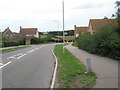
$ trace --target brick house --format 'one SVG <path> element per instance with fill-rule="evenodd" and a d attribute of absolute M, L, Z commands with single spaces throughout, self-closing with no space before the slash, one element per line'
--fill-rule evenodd
<path fill-rule="evenodd" d="M 90 28 L 86 27 L 77 27 L 75 24 L 74 29 L 74 36 L 77 37 L 79 36 L 79 33 L 84 34 L 87 32 L 89 32 L 88 29 Z"/>
<path fill-rule="evenodd" d="M 117 23 L 117 20 L 115 19 L 90 19 L 89 24 L 89 26 L 87 27 L 76 27 L 76 24 L 74 27 L 74 32 L 75 30 L 74 34 L 77 38 L 79 34 L 79 33 L 84 34 L 86 32 L 90 32 L 90 34 L 92 34 L 98 30 L 100 28 L 104 26 L 115 24 Z"/>
<path fill-rule="evenodd" d="M 38 29 L 36 28 L 24 28 L 20 27 L 20 31 L 19 34 L 24 37 L 33 36 L 39 38 L 39 36 Z"/>
<path fill-rule="evenodd" d="M 3 31 L 2 35 L 5 36 L 12 38 L 14 35 L 10 29 L 9 28 L 9 27 Z"/>
<path fill-rule="evenodd" d="M 39 38 L 39 33 L 37 28 L 22 28 L 20 25 L 20 30 L 19 35 L 25 38 L 26 38 L 26 45 L 32 44 L 31 43 L 31 36 L 33 36 L 37 38 Z"/>
<path fill-rule="evenodd" d="M 87 31 L 91 32 L 92 35 L 94 32 L 97 32 L 95 31 L 102 27 L 105 26 L 115 24 L 117 23 L 117 20 L 115 19 L 90 19 L 89 24 L 89 30 Z"/>
<path fill-rule="evenodd" d="M 16 41 L 20 40 L 20 38 L 25 38 L 26 40 L 26 45 L 32 44 L 31 43 L 31 36 L 33 36 L 39 38 L 39 36 L 38 29 L 36 28 L 24 28 L 20 27 L 20 32 L 17 34 L 13 34 L 11 30 L 10 31 L 9 27 L 3 31 L 2 34 L 4 36 L 10 37 L 9 38 L 9 40 Z"/>

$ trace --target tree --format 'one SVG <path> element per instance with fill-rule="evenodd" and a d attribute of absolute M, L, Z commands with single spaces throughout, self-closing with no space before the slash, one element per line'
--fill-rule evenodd
<path fill-rule="evenodd" d="M 118 30 L 117 30 L 120 35 L 120 1 L 116 1 L 116 2 L 117 14 L 116 12 L 117 16 L 118 28 Z"/>
<path fill-rule="evenodd" d="M 20 38 L 19 41 L 20 46 L 21 45 L 25 45 L 26 41 L 26 39 L 24 38 Z"/>

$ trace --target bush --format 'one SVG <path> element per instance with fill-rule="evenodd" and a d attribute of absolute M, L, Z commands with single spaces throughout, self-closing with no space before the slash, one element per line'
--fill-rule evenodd
<path fill-rule="evenodd" d="M 25 45 L 26 43 L 26 39 L 24 38 L 20 38 L 19 41 L 20 46 L 21 45 Z"/>
<path fill-rule="evenodd" d="M 19 42 L 15 41 L 3 41 L 2 43 L 2 47 L 6 47 L 13 46 L 18 46 L 19 44 Z"/>
<path fill-rule="evenodd" d="M 116 59 L 120 59 L 120 53 L 119 55 L 120 51 L 120 37 L 117 31 L 117 27 L 119 26 L 115 25 L 111 25 L 113 26 L 109 26 L 103 27 L 98 30 L 97 31 L 97 32 L 92 35 L 87 35 L 89 34 L 85 35 L 81 35 L 79 36 L 77 41 L 78 43 L 78 47 L 91 53 L 97 54 L 102 56 L 106 56 Z"/>
<path fill-rule="evenodd" d="M 31 44 L 39 44 L 40 43 L 40 39 L 35 37 L 32 37 L 31 40 Z"/>

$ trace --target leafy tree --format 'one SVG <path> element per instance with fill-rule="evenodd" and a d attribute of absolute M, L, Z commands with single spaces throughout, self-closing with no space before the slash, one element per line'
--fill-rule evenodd
<path fill-rule="evenodd" d="M 19 41 L 20 46 L 21 45 L 25 45 L 26 41 L 26 39 L 24 38 L 20 38 Z"/>
<path fill-rule="evenodd" d="M 120 1 L 116 1 L 116 2 L 117 14 L 116 12 L 117 16 L 118 28 L 118 30 L 117 30 L 120 35 Z"/>
<path fill-rule="evenodd" d="M 31 40 L 31 44 L 39 44 L 40 43 L 40 39 L 35 37 L 32 37 Z"/>

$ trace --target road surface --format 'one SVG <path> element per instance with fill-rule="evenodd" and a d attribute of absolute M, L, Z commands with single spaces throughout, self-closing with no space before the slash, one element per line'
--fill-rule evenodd
<path fill-rule="evenodd" d="M 4 65 L 5 66 L 0 68 L 2 68 L 2 88 L 49 88 L 53 73 L 54 69 L 54 61 L 55 63 L 54 57 L 53 57 L 51 52 L 53 49 L 55 44 L 48 44 L 46 45 L 40 45 L 34 46 L 27 48 L 22 49 L 9 52 L 5 53 L 3 53 L 2 58 L 2 62 Z"/>

